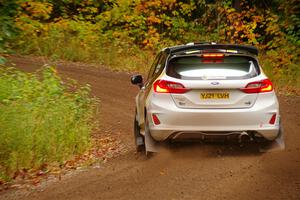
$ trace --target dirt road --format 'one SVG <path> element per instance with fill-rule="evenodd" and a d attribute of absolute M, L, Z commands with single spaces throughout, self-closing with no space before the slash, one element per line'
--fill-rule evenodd
<path fill-rule="evenodd" d="M 285 135 L 286 147 L 285 151 L 268 153 L 259 153 L 257 145 L 249 144 L 242 147 L 238 145 L 213 144 L 184 144 L 177 146 L 172 146 L 150 159 L 145 159 L 145 157 L 134 152 L 132 128 L 132 122 L 134 111 L 134 97 L 139 90 L 129 83 L 130 74 L 124 73 L 114 73 L 107 70 L 88 67 L 82 64 L 65 63 L 59 65 L 58 71 L 65 76 L 76 79 L 81 83 L 89 83 L 92 87 L 92 93 L 101 99 L 101 115 L 99 119 L 102 132 L 107 132 L 118 135 L 128 150 L 125 154 L 111 160 L 98 169 L 92 168 L 47 185 L 42 191 L 34 190 L 28 195 L 20 196 L 13 190 L 0 194 L 0 199 L 70 199 L 74 200 L 85 199 L 164 199 L 168 200 L 191 199 L 287 199 L 300 199 L 300 97 L 280 97 L 281 112 Z M 32 70 L 41 64 L 42 60 L 19 57 L 12 57 L 13 61 L 27 70 Z"/>

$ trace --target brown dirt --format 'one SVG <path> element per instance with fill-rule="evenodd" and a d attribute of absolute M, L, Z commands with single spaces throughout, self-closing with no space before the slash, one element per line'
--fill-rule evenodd
<path fill-rule="evenodd" d="M 23 196 L 16 190 L 10 190 L 0 194 L 0 199 L 124 199 L 225 199 L 300 199 L 300 97 L 280 97 L 280 105 L 285 137 L 286 147 L 285 151 L 266 153 L 259 153 L 256 144 L 249 144 L 244 146 L 220 144 L 189 144 L 173 145 L 152 158 L 147 160 L 143 155 L 134 153 L 132 122 L 134 111 L 134 97 L 139 90 L 129 83 L 130 73 L 111 72 L 102 68 L 95 68 L 82 64 L 66 62 L 58 64 L 58 71 L 66 77 L 74 78 L 81 83 L 89 83 L 92 87 L 93 94 L 101 99 L 101 115 L 99 119 L 102 131 L 119 137 L 126 146 L 128 151 L 98 168 L 94 168 L 62 178 L 62 180 L 50 183 L 44 188 L 37 188 Z M 28 71 L 36 69 L 43 63 L 41 58 L 19 57 L 15 56 L 10 59 L 23 69 Z"/>

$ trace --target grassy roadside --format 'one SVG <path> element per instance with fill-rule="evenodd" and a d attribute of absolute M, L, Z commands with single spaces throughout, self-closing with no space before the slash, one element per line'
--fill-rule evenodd
<path fill-rule="evenodd" d="M 8 181 L 15 176 L 18 171 L 29 169 L 36 169 L 46 164 L 55 162 L 61 163 L 75 155 L 85 152 L 90 146 L 90 135 L 94 125 L 92 121 L 95 112 L 96 100 L 89 97 L 89 86 L 79 87 L 75 84 L 64 83 L 56 73 L 55 68 L 49 67 L 45 67 L 41 70 L 35 73 L 26 73 L 18 71 L 12 68 L 1 66 L 0 71 L 0 183 Z"/>

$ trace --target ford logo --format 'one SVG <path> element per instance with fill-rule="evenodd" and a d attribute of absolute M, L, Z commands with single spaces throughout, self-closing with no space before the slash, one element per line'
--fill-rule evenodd
<path fill-rule="evenodd" d="M 219 85 L 219 82 L 211 82 L 212 85 Z"/>

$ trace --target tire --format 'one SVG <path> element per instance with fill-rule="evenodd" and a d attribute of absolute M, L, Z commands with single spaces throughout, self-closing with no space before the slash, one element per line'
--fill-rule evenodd
<path fill-rule="evenodd" d="M 145 147 L 144 136 L 140 134 L 140 128 L 136 119 L 136 117 L 135 115 L 134 122 L 134 137 L 136 149 L 137 152 L 145 152 Z"/>

